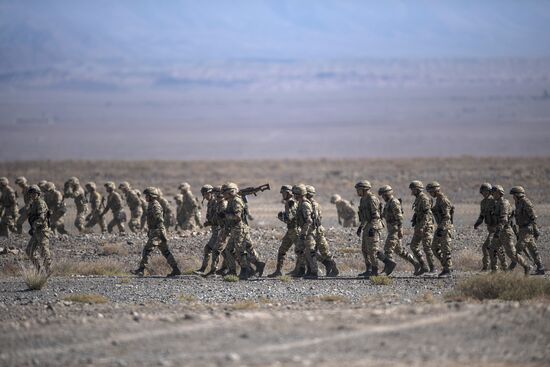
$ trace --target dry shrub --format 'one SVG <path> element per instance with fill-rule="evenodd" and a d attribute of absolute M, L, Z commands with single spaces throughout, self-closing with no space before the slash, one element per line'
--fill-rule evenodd
<path fill-rule="evenodd" d="M 237 282 L 239 281 L 239 277 L 235 275 L 227 275 L 223 277 L 223 281 L 228 282 Z"/>
<path fill-rule="evenodd" d="M 282 275 L 276 278 L 282 282 L 290 282 L 292 278 L 288 275 Z"/>
<path fill-rule="evenodd" d="M 124 264 L 118 261 L 111 259 L 102 259 L 94 262 L 75 262 L 66 260 L 56 263 L 53 268 L 53 274 L 61 276 L 78 275 L 82 275 L 86 276 L 91 275 L 116 276 L 129 275 L 124 269 Z"/>
<path fill-rule="evenodd" d="M 481 251 L 478 251 L 472 248 L 465 248 L 456 252 L 452 259 L 455 267 L 463 271 L 469 271 L 467 270 L 473 271 L 481 269 Z"/>
<path fill-rule="evenodd" d="M 46 272 L 42 270 L 38 270 L 33 266 L 29 267 L 21 266 L 21 275 L 23 279 L 27 285 L 29 290 L 40 290 L 45 286 L 50 275 Z"/>
<path fill-rule="evenodd" d="M 532 277 L 526 277 L 520 274 L 508 273 L 495 273 L 493 274 L 486 274 L 476 275 L 463 280 L 457 284 L 455 290 L 446 296 L 449 299 L 456 299 L 469 298 L 479 300 L 494 299 L 519 301 L 542 297 L 550 297 L 550 281 L 544 278 Z"/>
<path fill-rule="evenodd" d="M 348 302 L 349 300 L 345 297 L 341 295 L 324 295 L 319 297 L 319 300 L 323 302 L 338 303 Z"/>
<path fill-rule="evenodd" d="M 63 298 L 66 301 L 94 304 L 103 304 L 108 302 L 108 298 L 102 295 L 96 294 L 73 294 L 75 295 L 70 295 Z"/>
<path fill-rule="evenodd" d="M 100 253 L 98 254 L 105 256 L 117 255 L 122 256 L 126 256 L 128 255 L 128 251 L 126 247 L 122 244 L 118 243 L 106 243 L 101 246 Z"/>
<path fill-rule="evenodd" d="M 179 301 L 183 303 L 193 303 L 197 300 L 195 296 L 190 294 L 181 294 L 178 298 Z"/>
<path fill-rule="evenodd" d="M 369 280 L 375 285 L 381 285 L 385 286 L 393 284 L 393 280 L 389 277 L 385 275 L 379 275 L 377 276 L 373 276 L 369 277 Z"/>

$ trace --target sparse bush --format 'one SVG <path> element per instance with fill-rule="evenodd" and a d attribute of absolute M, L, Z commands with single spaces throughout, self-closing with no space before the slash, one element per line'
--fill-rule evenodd
<path fill-rule="evenodd" d="M 101 246 L 101 249 L 99 254 L 105 256 L 117 255 L 122 256 L 126 256 L 128 255 L 128 251 L 126 247 L 122 244 L 118 243 L 106 243 Z"/>
<path fill-rule="evenodd" d="M 382 285 L 384 286 L 393 284 L 393 280 L 387 276 L 385 275 L 379 275 L 377 276 L 373 276 L 369 277 L 369 280 L 371 280 L 372 284 L 377 285 Z"/>
<path fill-rule="evenodd" d="M 348 302 L 349 300 L 345 297 L 341 295 L 324 295 L 319 297 L 319 300 L 325 302 L 331 302 L 335 303 Z"/>
<path fill-rule="evenodd" d="M 40 290 L 45 286 L 50 275 L 42 270 L 38 270 L 33 266 L 29 267 L 21 266 L 21 275 L 23 279 L 27 285 L 29 290 Z"/>
<path fill-rule="evenodd" d="M 447 299 L 454 299 L 469 298 L 478 300 L 495 299 L 520 301 L 540 297 L 550 297 L 550 281 L 544 278 L 528 277 L 519 274 L 509 273 L 496 273 L 494 274 L 485 274 L 472 276 L 458 283 L 454 291 L 447 295 Z"/>
<path fill-rule="evenodd" d="M 183 303 L 192 303 L 196 301 L 196 297 L 193 295 L 187 294 L 183 294 L 178 297 L 178 300 Z"/>
<path fill-rule="evenodd" d="M 239 281 L 239 277 L 235 275 L 227 275 L 223 277 L 223 280 L 226 282 L 237 282 Z"/>
<path fill-rule="evenodd" d="M 291 277 L 288 275 L 282 275 L 276 278 L 282 282 L 289 282 L 291 281 Z"/>
<path fill-rule="evenodd" d="M 129 275 L 124 269 L 124 266 L 121 262 L 110 259 L 100 259 L 102 260 L 91 262 L 74 262 L 66 260 L 54 264 L 53 269 L 53 273 L 60 276 L 77 275 L 93 275 L 114 276 Z"/>
<path fill-rule="evenodd" d="M 63 298 L 66 301 L 82 303 L 97 304 L 103 304 L 108 302 L 108 299 L 104 296 L 97 294 L 73 294 L 75 295 L 70 295 Z"/>

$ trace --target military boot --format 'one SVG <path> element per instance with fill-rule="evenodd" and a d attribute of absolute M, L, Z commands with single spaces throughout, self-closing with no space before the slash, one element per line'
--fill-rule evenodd
<path fill-rule="evenodd" d="M 337 277 L 339 274 L 339 269 L 338 269 L 336 264 L 334 260 L 331 260 L 331 271 L 326 275 L 329 277 Z"/>
<path fill-rule="evenodd" d="M 142 277 L 145 276 L 145 269 L 144 267 L 140 267 L 136 269 L 131 271 L 131 274 Z"/>
<path fill-rule="evenodd" d="M 543 266 L 541 265 L 542 266 L 538 266 L 536 270 L 535 275 L 543 275 L 545 274 L 545 270 Z"/>
<path fill-rule="evenodd" d="M 516 268 L 517 264 L 517 262 L 516 261 L 512 261 L 508 267 L 508 271 L 512 271 Z M 506 269 L 505 267 L 504 269 Z"/>
<path fill-rule="evenodd" d="M 324 264 L 325 270 L 325 275 L 328 276 L 332 270 L 332 261 L 328 259 L 326 259 L 322 261 L 323 266 Z"/>
<path fill-rule="evenodd" d="M 298 271 L 300 267 L 298 255 L 295 262 L 295 266 L 294 269 L 287 273 L 287 275 L 294 276 Z"/>
<path fill-rule="evenodd" d="M 239 279 L 242 280 L 246 280 L 250 278 L 254 273 L 254 272 L 251 268 L 247 267 L 241 267 L 241 270 L 239 274 Z"/>
<path fill-rule="evenodd" d="M 272 278 L 282 276 L 282 269 L 284 262 L 284 257 L 280 255 L 278 255 L 277 260 L 276 270 L 272 273 L 267 276 L 270 278 Z"/>
<path fill-rule="evenodd" d="M 306 270 L 304 266 L 300 266 L 295 272 L 291 274 L 291 277 L 296 278 L 304 277 L 306 273 Z"/>
<path fill-rule="evenodd" d="M 265 262 L 259 261 L 256 265 L 256 269 L 255 273 L 259 276 L 257 277 L 262 277 L 266 264 Z"/>
<path fill-rule="evenodd" d="M 525 265 L 524 268 L 524 274 L 525 276 L 529 276 L 532 269 L 530 265 Z"/>
<path fill-rule="evenodd" d="M 419 259 L 419 263 L 420 269 L 413 275 L 418 276 L 419 276 L 425 273 L 427 273 L 429 272 L 429 268 L 428 268 L 423 260 L 424 259 Z"/>
<path fill-rule="evenodd" d="M 166 276 L 167 278 L 174 277 L 181 275 L 183 275 L 182 274 L 178 266 L 176 266 L 172 268 L 172 272 L 170 273 Z"/>
<path fill-rule="evenodd" d="M 361 277 L 366 277 L 370 276 L 370 275 L 372 272 L 372 266 L 370 265 L 368 265 L 365 272 L 361 273 L 356 276 Z"/>
<path fill-rule="evenodd" d="M 374 267 L 373 265 L 371 273 L 367 276 L 366 277 L 368 278 L 372 277 L 380 275 L 379 274 L 379 272 L 378 267 Z"/>
<path fill-rule="evenodd" d="M 387 275 L 389 276 L 394 270 L 397 264 L 392 260 L 386 257 L 384 261 L 384 265 L 385 264 L 383 272 Z"/>
<path fill-rule="evenodd" d="M 441 278 L 449 277 L 453 274 L 451 274 L 451 270 L 449 269 L 445 269 L 440 273 L 439 273 L 438 277 Z"/>

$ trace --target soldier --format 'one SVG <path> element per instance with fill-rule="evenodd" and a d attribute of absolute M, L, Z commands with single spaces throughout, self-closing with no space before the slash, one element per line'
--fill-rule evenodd
<path fill-rule="evenodd" d="M 185 214 L 183 210 L 183 196 L 182 194 L 178 194 L 174 196 L 174 198 L 176 205 L 176 223 L 175 230 L 181 229 L 184 224 L 185 220 Z"/>
<path fill-rule="evenodd" d="M 142 215 L 140 221 L 140 229 L 142 230 L 144 229 L 146 225 L 147 215 L 147 209 L 148 205 L 146 201 L 141 194 L 141 192 L 137 191 L 138 192 L 142 211 Z"/>
<path fill-rule="evenodd" d="M 350 202 L 342 199 L 340 195 L 334 194 L 331 198 L 331 203 L 336 205 L 338 219 L 338 223 L 345 228 L 352 227 L 357 227 L 357 214 L 355 210 Z"/>
<path fill-rule="evenodd" d="M 119 188 L 125 196 L 126 202 L 130 210 L 131 217 L 128 223 L 128 226 L 131 231 L 135 233 L 139 232 L 141 227 L 141 218 L 143 214 L 142 205 L 140 197 L 138 190 L 132 188 L 128 182 L 125 181 L 119 184 Z"/>
<path fill-rule="evenodd" d="M 48 207 L 51 214 L 50 219 L 50 227 L 52 231 L 63 235 L 68 234 L 64 226 L 64 217 L 67 211 L 66 206 L 64 202 L 62 193 L 56 189 L 55 184 L 51 182 L 48 182 L 43 185 L 45 193 L 44 195 L 44 199 Z"/>
<path fill-rule="evenodd" d="M 223 275 L 225 271 L 228 267 L 225 258 L 219 270 L 217 267 L 220 255 L 224 252 L 226 246 L 229 233 L 226 221 L 225 220 L 225 212 L 227 208 L 227 201 L 224 197 L 221 186 L 215 186 L 212 191 L 216 201 L 215 207 L 216 209 L 214 215 L 213 228 L 217 226 L 218 230 L 217 242 L 212 252 L 211 270 L 205 275 L 208 276 L 214 274 Z"/>
<path fill-rule="evenodd" d="M 494 216 L 495 205 L 495 201 L 491 193 L 492 187 L 490 183 L 483 183 L 480 187 L 480 193 L 483 197 L 480 203 L 480 213 L 478 218 L 474 225 L 474 229 L 476 229 L 483 223 L 485 223 L 488 231 L 487 237 L 482 245 L 482 267 L 481 271 L 487 271 L 489 268 L 489 250 L 491 242 L 493 238 L 496 227 L 496 224 Z M 506 270 L 506 261 L 504 251 L 502 247 L 500 247 L 497 255 L 501 268 Z"/>
<path fill-rule="evenodd" d="M 200 208 L 200 204 L 197 198 L 191 193 L 191 187 L 188 183 L 184 182 L 179 185 L 178 188 L 183 196 L 182 213 L 183 221 L 182 230 L 193 230 L 196 226 L 202 228 Z"/>
<path fill-rule="evenodd" d="M 496 256 L 500 247 L 504 247 L 504 250 L 512 262 L 520 264 L 524 269 L 525 275 L 529 275 L 531 268 L 525 261 L 521 254 L 517 253 L 514 241 L 515 237 L 511 224 L 512 212 L 512 208 L 508 200 L 504 199 L 504 189 L 499 185 L 493 186 L 491 191 L 495 201 L 495 208 L 494 215 L 496 224 L 495 233 L 491 242 L 490 255 L 490 265 L 492 272 L 497 271 L 497 265 Z"/>
<path fill-rule="evenodd" d="M 88 182 L 85 186 L 88 193 L 88 199 L 90 203 L 91 207 L 91 211 L 88 215 L 86 219 L 87 222 L 85 226 L 87 228 L 93 228 L 97 224 L 99 224 L 102 233 L 106 233 L 106 222 L 102 212 L 104 205 L 104 200 L 101 195 L 97 190 L 96 184 L 93 182 Z"/>
<path fill-rule="evenodd" d="M 115 189 L 115 182 L 106 182 L 104 186 L 108 194 L 107 198 L 107 202 L 101 214 L 102 217 L 105 216 L 108 211 L 111 210 L 113 218 L 107 225 L 107 229 L 109 233 L 112 233 L 114 226 L 116 225 L 120 233 L 125 233 L 125 228 L 124 224 L 126 217 L 123 207 L 122 199 L 119 193 Z"/>
<path fill-rule="evenodd" d="M 278 219 L 286 224 L 287 229 L 285 234 L 282 239 L 277 255 L 277 261 L 276 270 L 272 273 L 267 276 L 269 277 L 277 277 L 282 275 L 282 270 L 286 254 L 293 245 L 295 245 L 298 239 L 298 235 L 296 221 L 296 217 L 297 203 L 293 200 L 292 193 L 292 186 L 288 185 L 282 185 L 279 193 L 282 195 L 282 199 L 285 205 L 284 210 L 278 213 Z M 305 273 L 305 271 L 301 275 L 302 277 Z"/>
<path fill-rule="evenodd" d="M 382 212 L 382 217 L 385 219 L 388 232 L 384 247 L 384 253 L 390 266 L 385 266 L 384 271 L 389 276 L 393 271 L 396 263 L 393 260 L 393 254 L 395 253 L 405 260 L 412 264 L 414 268 L 414 273 L 417 273 L 420 269 L 420 264 L 416 262 L 413 256 L 404 249 L 401 243 L 401 239 L 403 238 L 403 211 L 400 199 L 394 198 L 392 186 L 386 185 L 379 188 L 378 195 L 382 197 L 386 204 L 385 205 Z"/>
<path fill-rule="evenodd" d="M 133 273 L 139 276 L 144 276 L 150 255 L 158 241 L 158 247 L 172 269 L 172 272 L 166 276 L 171 277 L 181 275 L 178 265 L 173 255 L 170 251 L 167 242 L 167 234 L 164 225 L 164 217 L 162 207 L 158 201 L 160 194 L 159 189 L 152 187 L 147 187 L 143 193 L 148 204 L 147 212 L 148 240 L 142 252 L 142 258 L 138 268 Z"/>
<path fill-rule="evenodd" d="M 412 208 L 414 213 L 411 222 L 414 229 L 414 233 L 410 245 L 411 250 L 418 263 L 420 264 L 420 270 L 414 275 L 421 275 L 425 273 L 434 271 L 433 262 L 433 254 L 431 248 L 431 244 L 433 237 L 433 216 L 431 210 L 432 203 L 429 197 L 422 191 L 424 187 L 422 181 L 412 181 L 409 186 L 412 195 L 416 197 Z M 429 268 L 427 267 L 422 254 L 421 246 L 425 253 L 428 260 Z"/>
<path fill-rule="evenodd" d="M 48 181 L 44 180 L 40 180 L 42 181 L 39 181 L 37 185 L 38 185 L 38 186 L 42 192 L 43 195 L 46 191 L 45 186 L 46 185 Z"/>
<path fill-rule="evenodd" d="M 386 271 L 391 273 L 395 267 L 396 263 L 389 259 L 379 250 L 381 233 L 383 226 L 381 218 L 382 206 L 379 199 L 370 191 L 371 185 L 369 181 L 364 180 L 358 182 L 355 186 L 358 195 L 361 199 L 360 201 L 358 214 L 360 223 L 357 231 L 357 235 L 362 237 L 362 251 L 366 267 L 366 272 L 357 275 L 367 277 L 379 275 L 378 268 L 378 259 L 384 263 Z"/>
<path fill-rule="evenodd" d="M 66 197 L 73 198 L 75 203 L 76 209 L 77 211 L 74 224 L 81 234 L 85 227 L 85 218 L 88 211 L 87 200 L 84 190 L 80 185 L 79 179 L 75 177 L 71 177 L 65 182 L 64 191 L 64 196 Z"/>
<path fill-rule="evenodd" d="M 175 215 L 172 207 L 170 203 L 164 196 L 161 190 L 157 188 L 158 191 L 160 196 L 159 195 L 158 201 L 161 206 L 162 206 L 164 218 L 164 224 L 167 231 L 169 231 L 170 227 L 175 226 Z"/>
<path fill-rule="evenodd" d="M 440 277 L 450 276 L 452 271 L 451 250 L 452 235 L 453 225 L 454 207 L 446 195 L 441 192 L 440 184 L 434 181 L 426 185 L 426 190 L 432 197 L 436 199 L 434 204 L 431 210 L 433 214 L 437 227 L 432 243 L 432 250 L 442 265 L 443 269 L 439 276 Z"/>
<path fill-rule="evenodd" d="M 24 224 L 28 217 L 28 212 L 30 205 L 30 197 L 28 193 L 29 186 L 26 178 L 22 176 L 15 179 L 15 184 L 20 187 L 24 202 L 24 206 L 19 209 L 19 215 L 16 224 L 17 233 L 22 235 L 22 228 Z"/>
<path fill-rule="evenodd" d="M 254 248 L 250 237 L 249 228 L 245 220 L 245 205 L 242 198 L 238 194 L 239 190 L 237 185 L 233 183 L 227 183 L 222 186 L 222 191 L 226 200 L 228 201 L 225 213 L 222 217 L 226 222 L 229 230 L 229 242 L 225 250 L 226 257 L 229 257 L 227 264 L 231 273 L 236 273 L 235 263 L 231 258 L 235 253 L 241 268 L 241 272 L 238 276 L 242 279 L 247 279 L 255 273 L 252 269 L 251 263 L 256 266 L 256 271 L 261 278 L 266 263 L 260 261 Z"/>
<path fill-rule="evenodd" d="M 318 257 L 320 261 L 325 267 L 326 276 L 331 277 L 335 277 L 340 273 L 333 258 L 328 246 L 328 242 L 324 234 L 324 228 L 322 225 L 322 213 L 320 205 L 314 198 L 316 191 L 314 187 L 310 185 L 306 185 L 307 194 L 306 196 L 312 205 L 314 214 L 313 223 L 315 227 L 315 234 L 314 234 L 316 245 L 316 249 L 320 256 Z"/>
<path fill-rule="evenodd" d="M 298 230 L 298 240 L 296 246 L 296 251 L 298 259 L 298 269 L 301 267 L 304 260 L 308 269 L 305 278 L 309 278 L 314 279 L 318 277 L 318 270 L 315 245 L 315 227 L 313 221 L 313 207 L 311 203 L 307 198 L 307 189 L 305 185 L 301 184 L 293 186 L 292 191 L 294 197 L 298 204 L 296 214 L 296 218 Z"/>
<path fill-rule="evenodd" d="M 17 232 L 16 224 L 18 211 L 17 199 L 15 191 L 9 186 L 9 180 L 5 177 L 1 177 L 0 180 L 0 211 L 1 215 L 0 220 L 0 236 L 10 237 L 10 232 Z"/>
<path fill-rule="evenodd" d="M 51 232 L 48 223 L 49 211 L 47 205 L 41 197 L 41 190 L 37 185 L 33 185 L 28 188 L 29 201 L 28 220 L 31 228 L 29 232 L 31 236 L 25 251 L 27 255 L 35 267 L 38 272 L 43 268 L 46 273 L 49 274 L 51 267 L 51 256 L 49 248 L 49 239 Z M 40 261 L 37 256 L 37 252 L 39 252 L 42 259 L 43 265 L 41 266 Z"/>
<path fill-rule="evenodd" d="M 516 249 L 519 254 L 521 254 L 527 251 L 537 267 L 535 275 L 545 275 L 545 270 L 540 255 L 537 248 L 536 241 L 539 237 L 539 231 L 536 221 L 537 217 L 534 210 L 534 207 L 530 200 L 526 197 L 524 188 L 520 186 L 516 186 L 511 189 L 510 194 L 513 195 L 515 203 L 515 214 L 516 222 L 519 228 L 517 235 L 518 240 L 517 241 Z M 513 269 L 516 263 L 512 263 L 510 267 Z"/>
<path fill-rule="evenodd" d="M 201 193 L 203 200 L 207 200 L 207 207 L 206 220 L 203 227 L 211 227 L 211 235 L 209 240 L 205 246 L 203 252 L 203 259 L 201 267 L 197 270 L 195 272 L 199 274 L 203 274 L 210 263 L 210 259 L 211 255 L 217 246 L 218 240 L 219 231 L 219 227 L 216 222 L 217 218 L 216 210 L 216 200 L 213 193 L 213 187 L 210 185 L 204 185 L 201 189 Z"/>

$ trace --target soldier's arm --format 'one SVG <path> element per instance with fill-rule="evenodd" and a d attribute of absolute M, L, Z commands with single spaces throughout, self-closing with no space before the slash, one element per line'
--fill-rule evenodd
<path fill-rule="evenodd" d="M 394 202 L 393 201 L 390 207 L 391 213 L 394 218 L 396 218 L 398 225 L 399 228 L 402 228 L 403 220 L 403 214 L 400 207 Z"/>
<path fill-rule="evenodd" d="M 233 210 L 231 211 L 226 210 L 225 214 L 225 218 L 228 220 L 232 221 L 239 222 L 242 220 L 242 216 L 244 209 L 244 205 L 241 203 L 235 203 L 233 206 Z"/>
<path fill-rule="evenodd" d="M 442 218 L 441 222 L 438 227 L 440 228 L 444 228 L 449 225 L 451 224 L 451 211 L 452 205 L 451 203 L 448 199 L 444 198 L 446 199 L 442 200 L 441 211 Z"/>
<path fill-rule="evenodd" d="M 313 211 L 312 207 L 308 204 L 304 205 L 302 205 L 302 211 L 301 215 L 305 218 L 305 221 L 301 229 L 300 237 L 305 238 L 313 225 L 313 218 L 312 220 Z"/>

